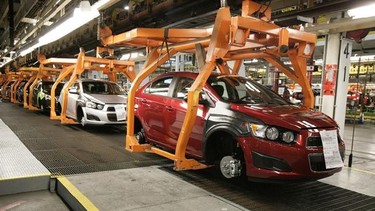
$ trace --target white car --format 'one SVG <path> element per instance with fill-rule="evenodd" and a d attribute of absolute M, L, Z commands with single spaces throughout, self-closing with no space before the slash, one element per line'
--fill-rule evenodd
<path fill-rule="evenodd" d="M 83 125 L 93 125 L 116 124 L 126 124 L 126 104 L 127 100 L 125 92 L 120 86 L 113 82 L 102 80 L 82 79 L 78 79 L 69 89 L 67 97 L 67 106 L 66 115 L 67 117 L 75 120 Z M 61 92 L 59 99 L 60 107 L 62 104 L 63 92 Z"/>

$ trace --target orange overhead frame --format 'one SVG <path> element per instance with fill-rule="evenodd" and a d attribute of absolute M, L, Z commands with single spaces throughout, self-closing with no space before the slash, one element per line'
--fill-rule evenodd
<path fill-rule="evenodd" d="M 99 28 L 99 34 L 102 44 L 106 47 L 114 48 L 119 46 L 142 47 L 153 49 L 147 58 L 142 70 L 135 78 L 128 94 L 126 149 L 135 152 L 153 152 L 175 161 L 175 170 L 194 169 L 201 169 L 207 166 L 195 160 L 185 158 L 185 152 L 189 137 L 195 121 L 198 106 L 199 94 L 211 72 L 217 67 L 222 74 L 236 74 L 243 59 L 262 58 L 266 60 L 276 67 L 290 78 L 300 84 L 305 98 L 304 104 L 308 109 L 313 107 L 313 95 L 306 74 L 306 60 L 311 57 L 315 47 L 316 35 L 288 28 L 281 28 L 270 21 L 271 8 L 270 8 L 248 0 L 243 0 L 242 16 L 232 17 L 228 7 L 219 8 L 213 29 L 159 29 L 139 28 L 117 35 L 112 35 L 108 27 Z M 188 102 L 187 113 L 179 136 L 174 154 L 165 151 L 147 144 L 139 144 L 134 134 L 134 117 L 135 93 L 144 79 L 172 56 L 179 51 L 190 52 L 196 50 L 199 67 L 199 74 L 188 93 Z M 293 68 L 288 67 L 281 61 L 281 57 L 290 59 Z M 226 61 L 235 61 L 235 66 L 231 72 Z M 262 18 L 258 19 L 251 16 L 258 11 L 262 11 Z M 169 49 L 163 48 L 165 42 L 168 43 Z M 206 49 L 206 54 L 202 53 L 202 49 Z"/>
<path fill-rule="evenodd" d="M 12 85 L 10 87 L 10 92 L 9 101 L 13 103 L 15 99 L 15 92 L 14 90 L 22 80 L 23 76 L 20 72 L 16 72 L 17 76 L 16 74 L 15 80 L 16 79 Z"/>
<path fill-rule="evenodd" d="M 68 92 L 69 88 L 73 85 L 77 78 L 80 78 L 81 74 L 85 71 L 90 70 L 101 71 L 108 76 L 111 81 L 117 82 L 116 74 L 120 73 L 123 74 L 131 81 L 135 78 L 135 74 L 134 69 L 135 63 L 132 61 L 123 61 L 92 57 L 85 56 L 85 53 L 82 49 L 79 54 L 75 64 L 67 67 L 63 69 L 62 73 L 56 81 L 55 86 L 57 82 L 63 80 L 61 79 L 70 75 L 70 79 L 66 82 L 69 83 L 64 87 L 62 91 L 63 97 L 63 101 L 61 107 L 61 112 L 60 116 L 57 116 L 55 110 L 52 100 L 54 98 L 51 94 L 51 119 L 60 119 L 62 124 L 79 124 L 73 120 L 66 117 L 67 101 Z"/>
<path fill-rule="evenodd" d="M 10 99 L 10 95 L 8 98 L 6 95 L 6 89 L 9 84 L 13 81 L 14 81 L 19 78 L 19 73 L 15 72 L 9 72 L 7 73 L 6 73 L 4 81 L 2 85 L 1 94 L 1 96 L 3 100 L 7 100 Z"/>
<path fill-rule="evenodd" d="M 16 82 L 12 84 L 11 89 L 11 95 L 10 102 L 15 103 L 19 103 L 16 97 L 17 90 L 19 86 L 23 80 L 28 80 L 34 76 L 35 76 L 38 71 L 38 68 L 34 67 L 23 67 L 17 70 L 18 74 L 18 78 Z"/>
<path fill-rule="evenodd" d="M 57 118 L 55 105 L 56 101 L 55 99 L 56 95 L 56 89 L 59 83 L 64 79 L 69 79 L 66 77 L 70 76 L 71 72 L 72 72 L 70 67 L 74 66 L 74 65 L 77 61 L 77 59 L 67 58 L 51 58 L 47 59 L 43 56 L 39 61 L 41 65 L 46 66 L 50 66 L 50 65 L 54 66 L 58 66 L 60 67 L 60 71 L 51 89 L 51 93 L 50 114 L 50 118 L 53 119 L 59 119 Z"/>
<path fill-rule="evenodd" d="M 2 74 L 0 71 L 0 86 L 2 86 L 2 85 L 6 80 L 6 74 Z"/>
<path fill-rule="evenodd" d="M 60 68 L 50 67 L 46 66 L 46 63 L 43 62 L 47 59 L 44 55 L 39 55 L 38 58 L 40 65 L 37 73 L 35 78 L 32 82 L 30 86 L 28 87 L 29 91 L 29 93 L 27 101 L 24 101 L 24 108 L 28 108 L 30 110 L 39 110 L 38 108 L 33 106 L 32 104 L 33 100 L 33 92 L 34 88 L 38 83 L 41 80 L 49 80 L 51 81 L 60 74 L 61 70 Z M 26 93 L 24 93 L 24 96 L 26 96 Z"/>

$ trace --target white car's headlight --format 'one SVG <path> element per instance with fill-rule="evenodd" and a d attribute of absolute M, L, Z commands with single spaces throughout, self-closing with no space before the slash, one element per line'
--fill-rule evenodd
<path fill-rule="evenodd" d="M 86 102 L 86 107 L 90 108 L 94 108 L 95 109 L 96 108 L 96 104 L 92 102 Z"/>
<path fill-rule="evenodd" d="M 102 110 L 104 107 L 104 105 L 99 104 L 89 101 L 87 102 L 86 103 L 86 107 L 95 109 Z"/>

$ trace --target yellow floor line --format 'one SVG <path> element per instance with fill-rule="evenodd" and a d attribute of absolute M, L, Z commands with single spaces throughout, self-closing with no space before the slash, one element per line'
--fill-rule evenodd
<path fill-rule="evenodd" d="M 364 170 L 352 167 L 346 167 L 346 168 L 352 169 L 356 171 L 364 172 L 365 173 L 374 174 L 375 176 L 375 172 Z"/>
<path fill-rule="evenodd" d="M 98 211 L 99 209 L 85 196 L 65 177 L 64 176 L 60 176 L 56 178 L 69 192 L 69 193 L 73 195 L 83 207 L 87 210 L 94 211 Z"/>

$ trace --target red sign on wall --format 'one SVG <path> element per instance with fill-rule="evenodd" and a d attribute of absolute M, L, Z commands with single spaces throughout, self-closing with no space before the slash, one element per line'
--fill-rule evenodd
<path fill-rule="evenodd" d="M 337 64 L 326 64 L 325 67 L 324 75 L 323 80 L 323 95 L 325 95 L 334 96 L 335 94 L 336 83 L 337 71 Z"/>

